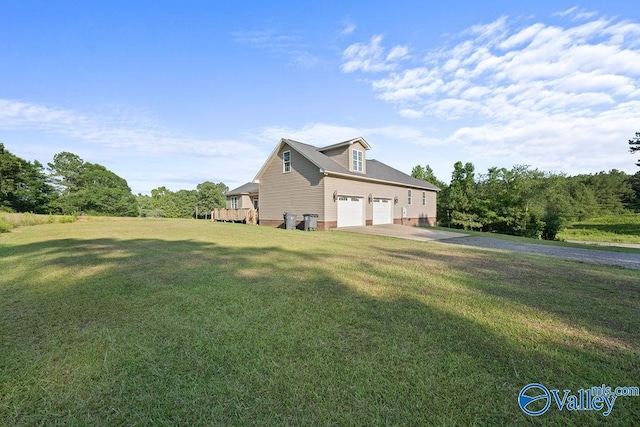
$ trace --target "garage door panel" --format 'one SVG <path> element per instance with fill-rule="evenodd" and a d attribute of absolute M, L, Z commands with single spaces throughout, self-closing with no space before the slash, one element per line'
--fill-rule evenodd
<path fill-rule="evenodd" d="M 337 215 L 338 219 L 337 223 L 337 227 L 360 226 L 364 225 L 364 217 L 363 213 L 364 199 L 361 197 L 343 196 L 339 196 L 337 203 Z"/>
<path fill-rule="evenodd" d="M 393 222 L 392 215 L 392 201 L 389 199 L 373 199 L 373 224 L 390 224 Z"/>

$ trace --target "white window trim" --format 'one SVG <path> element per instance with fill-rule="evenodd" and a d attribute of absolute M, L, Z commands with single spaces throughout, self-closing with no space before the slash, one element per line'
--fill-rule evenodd
<path fill-rule="evenodd" d="M 239 203 L 239 199 L 237 196 L 233 196 L 229 198 L 230 204 L 230 209 L 238 209 Z"/>
<path fill-rule="evenodd" d="M 422 205 L 425 206 L 426 206 L 426 191 L 423 191 L 422 194 Z"/>
<path fill-rule="evenodd" d="M 291 169 L 291 152 L 288 150 L 283 152 L 283 157 L 282 155 L 283 163 L 283 173 L 290 173 Z M 285 159 L 285 155 L 288 155 L 289 160 L 287 162 Z M 288 171 L 287 168 L 287 164 L 288 166 Z"/>
<path fill-rule="evenodd" d="M 364 170 L 364 152 L 361 150 L 353 149 L 352 152 L 352 171 L 359 172 L 363 172 Z"/>
<path fill-rule="evenodd" d="M 412 190 L 409 189 L 407 195 L 407 201 L 408 205 L 412 205 Z"/>

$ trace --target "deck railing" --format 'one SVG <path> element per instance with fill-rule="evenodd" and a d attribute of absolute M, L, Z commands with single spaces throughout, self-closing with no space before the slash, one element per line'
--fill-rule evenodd
<path fill-rule="evenodd" d="M 223 209 L 217 208 L 212 211 L 212 221 L 225 221 L 244 222 L 248 224 L 257 224 L 258 220 L 258 214 L 257 210 L 251 208 L 231 209 Z"/>

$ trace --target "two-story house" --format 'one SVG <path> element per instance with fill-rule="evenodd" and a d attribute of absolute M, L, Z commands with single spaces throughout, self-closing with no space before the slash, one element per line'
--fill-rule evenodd
<path fill-rule="evenodd" d="M 361 137 L 320 148 L 288 139 L 281 139 L 252 182 L 226 193 L 228 209 L 257 206 L 259 210 L 259 224 L 277 227 L 283 226 L 283 213 L 296 213 L 298 222 L 302 222 L 304 214 L 318 214 L 318 230 L 326 230 L 338 227 L 359 226 L 379 224 L 436 225 L 436 196 L 439 189 L 430 183 L 412 177 L 376 160 L 367 159 L 367 151 L 372 147 Z"/>

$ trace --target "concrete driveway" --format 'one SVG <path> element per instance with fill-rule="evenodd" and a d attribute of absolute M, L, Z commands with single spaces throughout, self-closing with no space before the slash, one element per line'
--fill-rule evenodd
<path fill-rule="evenodd" d="M 588 263 L 614 265 L 629 268 L 640 269 L 640 255 L 636 253 L 628 253 L 612 252 L 588 248 L 577 248 L 536 244 L 533 239 L 531 243 L 525 242 L 515 242 L 507 240 L 493 238 L 489 236 L 472 236 L 463 233 L 438 230 L 427 228 L 398 225 L 378 225 L 362 227 L 348 227 L 336 229 L 340 231 L 385 236 L 420 241 L 446 240 L 445 244 L 453 244 L 481 248 L 485 250 L 505 250 L 549 256 Z"/>
<path fill-rule="evenodd" d="M 388 224 L 388 225 L 361 226 L 357 227 L 345 227 L 337 229 L 337 231 L 353 232 L 358 233 L 392 237 L 420 241 L 428 241 L 449 239 L 468 236 L 468 234 L 444 231 L 420 227 L 407 226 L 403 225 Z"/>

